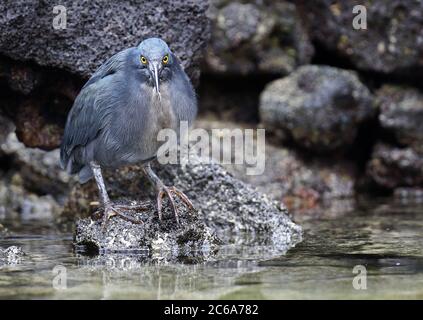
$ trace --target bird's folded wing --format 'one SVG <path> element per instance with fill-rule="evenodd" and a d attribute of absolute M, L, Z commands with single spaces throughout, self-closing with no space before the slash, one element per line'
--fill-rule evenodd
<path fill-rule="evenodd" d="M 111 113 L 118 102 L 115 96 L 113 96 L 113 84 L 118 76 L 118 72 L 124 68 L 125 56 L 131 48 L 120 52 L 112 57 L 107 61 L 98 69 L 84 86 L 76 99 L 68 117 L 61 147 L 61 164 L 63 168 L 66 168 L 72 153 L 75 148 L 81 146 L 85 146 L 96 138 L 98 134 L 108 123 L 111 117 Z"/>
<path fill-rule="evenodd" d="M 136 48 L 132 47 L 119 52 L 110 58 L 104 63 L 100 66 L 87 82 L 84 86 L 83 89 L 87 87 L 101 79 L 103 79 L 108 76 L 112 75 L 123 68 L 128 54 Z"/>

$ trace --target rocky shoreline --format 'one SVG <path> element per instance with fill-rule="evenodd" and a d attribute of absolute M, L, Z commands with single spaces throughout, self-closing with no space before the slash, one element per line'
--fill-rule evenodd
<path fill-rule="evenodd" d="M 141 214 L 143 224 L 137 225 L 125 222 L 115 217 L 112 225 L 103 232 L 100 228 L 100 222 L 93 223 L 91 218 L 78 223 L 76 241 L 79 244 L 91 243 L 99 249 L 107 249 L 118 250 L 127 246 L 134 248 L 147 247 L 152 251 L 155 247 L 154 243 L 160 242 L 164 248 L 177 249 L 183 247 L 194 249 L 204 245 L 212 248 L 218 244 L 259 245 L 269 245 L 282 251 L 301 240 L 301 228 L 288 218 L 288 211 L 253 188 L 237 179 L 216 163 L 206 164 L 197 159 L 184 166 L 174 165 L 161 166 L 156 164 L 157 173 L 167 185 L 171 185 L 183 190 L 193 203 L 196 210 L 190 213 L 179 201 L 178 206 L 182 213 L 183 221 L 178 227 L 167 202 L 165 204 L 166 220 L 163 224 L 158 220 L 156 209 L 149 199 L 154 195 L 154 191 L 140 173 L 140 169 L 135 166 L 106 174 L 106 183 L 112 198 L 125 202 L 135 199 L 146 204 L 147 209 Z M 77 212 L 92 213 L 88 202 L 81 202 L 82 195 L 88 199 L 95 199 L 97 192 L 94 182 L 83 186 L 76 185 L 65 207 L 64 215 L 72 216 Z M 126 237 L 124 242 L 115 241 L 110 246 L 105 237 L 111 229 L 118 234 L 134 234 L 134 237 Z M 140 246 L 143 241 L 147 242 Z"/>
<path fill-rule="evenodd" d="M 236 233 L 260 230 L 288 243 L 298 230 L 287 217 L 287 208 L 294 213 L 325 208 L 327 204 L 336 206 L 337 200 L 352 200 L 362 195 L 378 196 L 382 195 L 421 199 L 423 184 L 423 95 L 422 91 L 423 13 L 417 2 L 391 1 L 364 1 L 370 23 L 367 30 L 354 30 L 351 26 L 353 4 L 323 0 L 309 2 L 241 0 L 176 1 L 169 5 L 150 1 L 140 13 L 134 3 L 122 11 L 124 4 L 91 1 L 87 10 L 85 1 L 69 2 L 70 28 L 62 32 L 50 28 L 52 2 L 16 1 L 10 6 L 0 5 L 0 115 L 0 216 L 17 216 L 27 219 L 51 218 L 62 221 L 86 218 L 80 225 L 81 235 L 88 231 L 92 203 L 97 198 L 94 184 L 80 186 L 58 168 L 58 149 L 66 115 L 82 85 L 99 64 L 112 54 L 127 46 L 136 45 L 144 37 L 157 33 L 167 40 L 198 87 L 200 114 L 195 126 L 209 130 L 214 127 L 266 128 L 266 170 L 261 176 L 247 176 L 237 165 L 177 168 L 156 168 L 170 183 L 174 182 L 196 200 L 199 211 L 195 222 L 209 243 L 214 243 L 213 232 L 224 241 L 231 241 L 222 229 L 229 228 Z M 107 175 L 114 199 L 145 201 L 140 195 L 154 196 L 135 168 L 125 168 Z M 111 12 L 125 12 L 125 16 L 109 17 Z M 34 19 L 41 22 L 37 28 L 31 27 Z M 104 243 L 96 238 L 98 247 L 105 247 Z M 154 217 L 154 208 L 149 208 L 149 216 Z M 257 188 L 259 193 L 251 190 L 247 183 Z M 97 25 L 90 16 L 98 17 Z"/>

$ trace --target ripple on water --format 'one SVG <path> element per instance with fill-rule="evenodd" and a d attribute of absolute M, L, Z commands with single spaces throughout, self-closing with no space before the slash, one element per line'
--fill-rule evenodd
<path fill-rule="evenodd" d="M 34 222 L 21 224 L 15 221 L 1 221 L 10 233 L 0 240 L 0 249 L 18 245 L 27 255 L 15 264 L 0 264 L 0 298 L 88 298 L 97 299 L 134 298 L 207 299 L 223 298 L 234 299 L 323 298 L 423 298 L 423 205 L 408 205 L 386 202 L 380 203 L 361 204 L 359 208 L 344 215 L 325 217 L 324 213 L 317 219 L 306 217 L 299 218 L 304 230 L 303 241 L 287 252 L 277 251 L 267 246 L 245 246 L 233 245 L 223 246 L 214 258 L 206 261 L 201 259 L 182 257 L 169 261 L 164 254 L 151 257 L 143 253 L 88 256 L 73 251 L 71 234 L 62 232 L 49 222 Z M 357 265 L 364 265 L 367 271 L 367 290 L 355 290 L 352 284 L 354 275 L 353 268 Z M 58 273 L 53 271 L 56 266 L 65 266 L 67 290 L 55 290 L 51 282 Z"/>

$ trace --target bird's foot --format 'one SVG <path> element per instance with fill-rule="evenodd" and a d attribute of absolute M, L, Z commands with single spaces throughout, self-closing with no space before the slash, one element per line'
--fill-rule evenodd
<path fill-rule="evenodd" d="M 137 211 L 137 210 L 141 211 L 145 211 L 149 209 L 149 206 L 145 204 L 114 204 L 114 207 L 116 207 L 123 210 L 132 211 Z"/>
<path fill-rule="evenodd" d="M 163 185 L 159 187 L 159 189 L 157 197 L 157 207 L 159 219 L 161 222 L 162 218 L 162 202 L 163 198 L 167 195 L 168 198 L 177 223 L 179 226 L 179 217 L 178 215 L 176 206 L 172 193 L 178 196 L 191 210 L 195 208 L 194 207 L 192 203 L 185 194 L 181 191 L 174 187 L 167 187 Z"/>
<path fill-rule="evenodd" d="M 131 217 L 125 214 L 125 211 L 146 210 L 148 209 L 146 206 L 138 204 L 134 205 L 129 205 L 117 204 L 109 202 L 99 208 L 94 214 L 102 213 L 102 227 L 105 228 L 109 219 L 114 216 L 117 216 L 127 221 L 131 222 L 135 224 L 142 224 L 143 222 L 142 220 L 138 220 Z"/>

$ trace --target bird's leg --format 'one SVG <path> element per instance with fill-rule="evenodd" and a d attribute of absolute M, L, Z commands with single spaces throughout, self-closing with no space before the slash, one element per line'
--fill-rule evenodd
<path fill-rule="evenodd" d="M 173 213 L 174 213 L 177 224 L 179 224 L 179 219 L 177 211 L 176 206 L 172 193 L 178 195 L 183 202 L 191 209 L 195 208 L 186 195 L 181 191 L 174 187 L 167 187 L 154 172 L 151 168 L 150 164 L 145 164 L 142 168 L 144 174 L 155 187 L 157 191 L 157 207 L 159 219 L 162 220 L 162 201 L 165 194 L 169 199 Z"/>
<path fill-rule="evenodd" d="M 111 202 L 107 192 L 102 174 L 100 165 L 95 162 L 91 162 L 90 164 L 99 192 L 101 200 L 101 204 L 104 210 L 103 215 L 103 227 L 105 226 L 109 218 L 116 215 L 125 220 L 135 223 L 142 223 L 141 221 L 135 220 L 125 215 L 121 210 L 133 210 L 137 208 L 141 208 L 141 206 L 129 206 L 114 204 Z"/>

